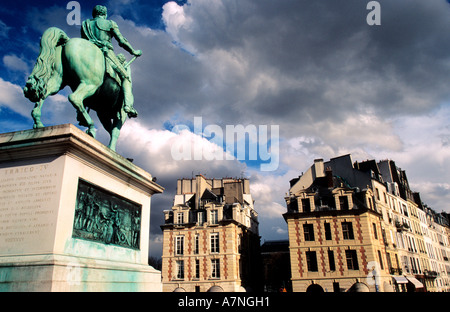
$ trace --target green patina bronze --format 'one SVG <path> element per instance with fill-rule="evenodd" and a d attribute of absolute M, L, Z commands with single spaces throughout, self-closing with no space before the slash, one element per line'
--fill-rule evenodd
<path fill-rule="evenodd" d="M 73 237 L 105 244 L 110 244 L 133 249 L 140 249 L 141 206 L 137 204 L 111 193 L 97 186 L 80 179 L 78 186 L 78 190 L 73 228 Z"/>
<path fill-rule="evenodd" d="M 95 139 L 95 129 L 93 121 L 88 113 L 90 109 L 95 110 L 104 128 L 111 136 L 109 147 L 115 151 L 120 131 L 127 117 L 137 117 L 137 113 L 133 106 L 132 82 L 130 68 L 130 63 L 143 53 L 139 50 L 134 50 L 128 41 L 122 36 L 116 23 L 107 19 L 107 9 L 103 6 L 96 6 L 93 11 L 93 18 L 83 22 L 81 32 L 81 38 L 69 38 L 61 29 L 54 27 L 47 29 L 42 36 L 40 44 L 40 52 L 34 68 L 24 88 L 24 96 L 36 104 L 31 114 L 34 121 L 34 128 L 40 128 L 44 126 L 41 121 L 41 111 L 44 100 L 49 96 L 57 93 L 66 86 L 70 87 L 73 93 L 69 95 L 69 102 L 76 108 L 78 124 L 89 128 L 85 131 Z M 115 55 L 112 44 L 112 38 L 116 39 L 121 47 L 134 56 L 127 64 L 123 54 Z"/>

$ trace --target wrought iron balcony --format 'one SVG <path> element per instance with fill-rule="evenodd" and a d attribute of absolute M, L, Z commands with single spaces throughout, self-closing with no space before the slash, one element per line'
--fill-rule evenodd
<path fill-rule="evenodd" d="M 403 272 L 401 268 L 390 268 L 390 274 L 393 275 L 402 275 Z"/>

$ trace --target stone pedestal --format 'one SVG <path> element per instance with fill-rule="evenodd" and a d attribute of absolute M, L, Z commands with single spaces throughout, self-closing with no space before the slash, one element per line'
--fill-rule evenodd
<path fill-rule="evenodd" d="M 70 124 L 39 129 L 0 134 L 0 291 L 161 291 L 161 273 L 148 265 L 148 253 L 151 195 L 162 192 L 163 188 L 154 182 L 151 175 Z"/>

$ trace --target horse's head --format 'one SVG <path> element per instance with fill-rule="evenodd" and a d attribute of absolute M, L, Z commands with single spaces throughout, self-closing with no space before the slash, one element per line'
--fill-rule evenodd
<path fill-rule="evenodd" d="M 34 76 L 30 76 L 27 81 L 25 86 L 23 90 L 24 94 L 24 96 L 30 100 L 32 102 L 37 102 L 44 98 L 46 90 L 45 89 L 45 85 L 42 84 L 42 82 L 37 81 Z"/>

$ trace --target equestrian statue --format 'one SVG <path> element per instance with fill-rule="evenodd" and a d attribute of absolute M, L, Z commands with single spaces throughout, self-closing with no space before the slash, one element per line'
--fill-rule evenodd
<path fill-rule="evenodd" d="M 134 50 L 128 41 L 124 38 L 115 22 L 107 19 L 107 7 L 97 5 L 93 10 L 93 18 L 83 21 L 81 31 L 81 38 L 69 38 L 64 31 L 55 27 L 48 28 L 42 36 L 40 44 L 40 52 L 33 70 L 24 87 L 24 96 L 36 104 L 31 113 L 34 121 L 34 128 L 44 127 L 40 119 L 43 102 L 48 96 L 56 94 L 65 87 L 69 86 L 73 92 L 67 97 L 77 112 L 77 120 L 80 126 L 87 127 L 86 133 L 95 138 L 95 129 L 93 121 L 89 115 L 90 109 L 95 110 L 104 128 L 110 135 L 109 148 L 115 151 L 120 131 L 127 117 L 134 118 L 138 115 L 133 105 L 132 83 L 130 65 L 134 60 L 142 54 L 142 50 Z M 112 44 L 112 38 L 116 39 L 119 45 L 134 57 L 127 63 L 124 54 L 115 55 Z"/>

